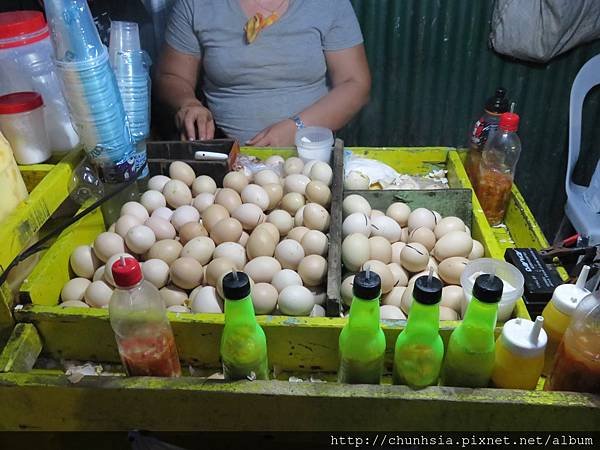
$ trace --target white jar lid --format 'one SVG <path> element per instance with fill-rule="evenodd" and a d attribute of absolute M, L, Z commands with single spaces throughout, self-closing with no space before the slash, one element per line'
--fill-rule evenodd
<path fill-rule="evenodd" d="M 510 351 L 518 356 L 531 358 L 543 354 L 547 343 L 547 333 L 542 329 L 543 322 L 543 318 L 539 315 L 535 322 L 521 318 L 512 319 L 505 323 L 501 335 L 502 342 Z"/>
<path fill-rule="evenodd" d="M 576 284 L 566 284 L 558 286 L 554 291 L 551 301 L 557 310 L 568 316 L 572 316 L 573 312 L 584 297 L 591 293 L 584 287 L 589 273 L 590 267 L 586 265 L 583 267 Z"/>

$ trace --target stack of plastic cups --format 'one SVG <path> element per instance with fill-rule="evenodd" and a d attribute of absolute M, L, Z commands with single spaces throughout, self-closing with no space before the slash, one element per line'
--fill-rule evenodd
<path fill-rule="evenodd" d="M 110 67 L 107 49 L 102 44 L 93 20 L 86 0 L 45 0 L 45 7 L 52 38 L 56 53 L 56 64 L 63 83 L 63 89 L 72 117 L 92 164 L 98 169 L 106 182 L 114 183 L 126 180 L 134 174 L 134 148 L 123 104 L 114 73 Z"/>
<path fill-rule="evenodd" d="M 147 54 L 141 50 L 139 32 L 137 23 L 113 21 L 111 25 L 109 56 L 110 62 L 114 70 L 128 120 L 130 131 L 136 147 L 136 172 L 145 167 L 142 177 L 147 176 L 145 140 L 149 137 L 150 127 L 150 87 L 149 58 Z"/>

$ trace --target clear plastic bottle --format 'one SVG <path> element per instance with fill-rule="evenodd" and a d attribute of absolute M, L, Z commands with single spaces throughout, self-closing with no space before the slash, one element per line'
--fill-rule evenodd
<path fill-rule="evenodd" d="M 266 337 L 264 332 L 256 320 L 251 294 L 251 286 L 248 276 L 242 272 L 232 272 L 223 277 L 223 291 L 225 298 L 225 324 L 222 335 L 220 349 L 225 380 L 253 379 L 268 380 L 268 363 Z"/>
<path fill-rule="evenodd" d="M 122 258 L 111 267 L 115 282 L 117 286 L 111 298 L 109 306 L 109 314 L 111 326 L 115 334 L 119 352 L 122 362 L 128 375 L 135 376 L 177 377 L 181 375 L 181 369 L 174 337 L 170 324 L 167 317 L 165 307 L 158 290 L 150 283 L 143 280 L 140 264 L 134 258 Z"/>
<path fill-rule="evenodd" d="M 501 114 L 508 112 L 509 107 L 509 103 L 506 97 L 506 92 L 504 88 L 498 87 L 495 92 L 494 96 L 487 100 L 484 108 L 484 112 L 481 118 L 475 123 L 469 139 L 469 151 L 467 156 L 466 169 L 472 184 L 475 188 L 478 182 L 479 168 L 482 152 L 490 134 L 497 129 Z"/>
<path fill-rule="evenodd" d="M 544 359 L 544 352 L 548 337 L 542 327 L 544 319 L 539 315 L 535 322 L 520 318 L 512 319 L 505 323 L 501 334 L 496 341 L 494 370 L 492 374 L 492 383 L 495 387 L 507 389 L 517 389 L 534 390 L 541 375 Z"/>
<path fill-rule="evenodd" d="M 551 301 L 547 304 L 542 313 L 544 320 L 544 328 L 548 336 L 548 342 L 545 354 L 545 360 L 543 372 L 544 375 L 549 375 L 554 361 L 555 356 L 563 336 L 569 325 L 573 314 L 580 301 L 591 292 L 584 288 L 590 268 L 589 266 L 584 266 L 575 285 L 571 284 L 564 284 L 557 287 L 554 291 Z"/>
<path fill-rule="evenodd" d="M 493 275 L 483 274 L 476 279 L 473 289 L 473 297 L 467 308 L 463 321 L 453 332 L 449 341 L 442 371 L 442 384 L 446 386 L 471 387 L 476 388 L 488 386 L 493 371 L 495 356 L 495 342 L 494 331 L 497 319 L 498 303 L 503 293 L 503 283 L 501 279 Z"/>
<path fill-rule="evenodd" d="M 477 185 L 475 189 L 477 196 L 488 221 L 492 226 L 500 224 L 504 219 L 510 196 L 516 167 L 521 151 L 521 142 L 517 133 L 519 122 L 519 115 L 512 113 L 503 113 L 500 119 L 499 127 L 488 140 L 483 151 L 479 167 L 479 173 Z"/>
<path fill-rule="evenodd" d="M 422 276 L 417 279 L 414 286 L 412 305 L 405 329 L 400 333 L 396 342 L 394 357 L 393 380 L 394 384 L 405 384 L 414 389 L 418 389 L 438 384 L 439 377 L 444 355 L 444 345 L 439 332 L 439 305 L 442 293 L 442 282 L 437 278 L 430 276 Z"/>
<path fill-rule="evenodd" d="M 556 355 L 552 372 L 546 383 L 545 389 L 555 391 L 573 391 L 600 394 L 600 289 L 593 294 L 587 295 L 579 304 L 574 313 L 570 324 L 565 333 Z"/>

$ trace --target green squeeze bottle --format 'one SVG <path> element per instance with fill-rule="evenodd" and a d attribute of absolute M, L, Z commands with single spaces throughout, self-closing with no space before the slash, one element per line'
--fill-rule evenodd
<path fill-rule="evenodd" d="M 473 290 L 473 297 L 467 308 L 465 315 L 461 324 L 455 329 L 450 338 L 442 374 L 442 384 L 447 386 L 470 387 L 475 388 L 488 386 L 494 366 L 495 356 L 495 347 L 494 330 L 497 318 L 498 303 L 502 295 L 503 289 L 503 283 L 501 279 L 491 274 L 483 274 L 476 279 Z"/>
<path fill-rule="evenodd" d="M 375 273 L 369 270 L 358 273 L 355 277 L 353 285 L 353 298 L 350 309 L 349 318 L 340 335 L 339 340 L 340 364 L 338 374 L 338 381 L 342 383 L 355 384 L 379 384 L 383 368 L 384 356 L 386 345 L 385 337 L 380 324 L 380 310 L 381 278 Z"/>
<path fill-rule="evenodd" d="M 233 271 L 223 278 L 223 291 L 225 298 L 225 324 L 221 339 L 220 352 L 223 365 L 224 376 L 226 380 L 255 379 L 264 380 L 268 379 L 268 365 L 266 339 L 263 329 L 257 324 L 251 296 L 251 287 L 249 279 L 245 273 Z"/>
<path fill-rule="evenodd" d="M 405 384 L 414 389 L 418 389 L 438 384 L 439 377 L 444 355 L 444 345 L 439 333 L 439 305 L 443 286 L 440 280 L 431 275 L 418 278 L 415 283 L 413 293 L 413 300 L 405 329 L 400 334 L 396 342 L 394 358 L 393 379 L 393 384 Z"/>

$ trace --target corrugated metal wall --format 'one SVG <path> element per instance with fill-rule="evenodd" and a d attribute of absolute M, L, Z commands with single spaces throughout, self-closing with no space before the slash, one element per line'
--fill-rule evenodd
<path fill-rule="evenodd" d="M 568 109 L 570 87 L 580 67 L 591 57 L 600 52 L 600 41 L 586 45 L 559 57 L 545 65 L 523 63 L 498 55 L 487 47 L 493 0 L 352 0 L 362 26 L 373 78 L 372 101 L 342 134 L 348 145 L 389 146 L 416 146 L 433 145 L 464 146 L 471 122 L 480 114 L 484 102 L 499 84 L 506 87 L 522 118 L 520 133 L 523 144 L 523 152 L 517 174 L 517 182 L 546 234 L 552 238 L 561 218 L 565 199 L 564 183 L 567 155 Z M 583 162 L 578 169 L 579 180 L 589 179 L 598 158 L 600 133 L 600 95 L 596 92 L 589 96 L 585 110 Z"/>

